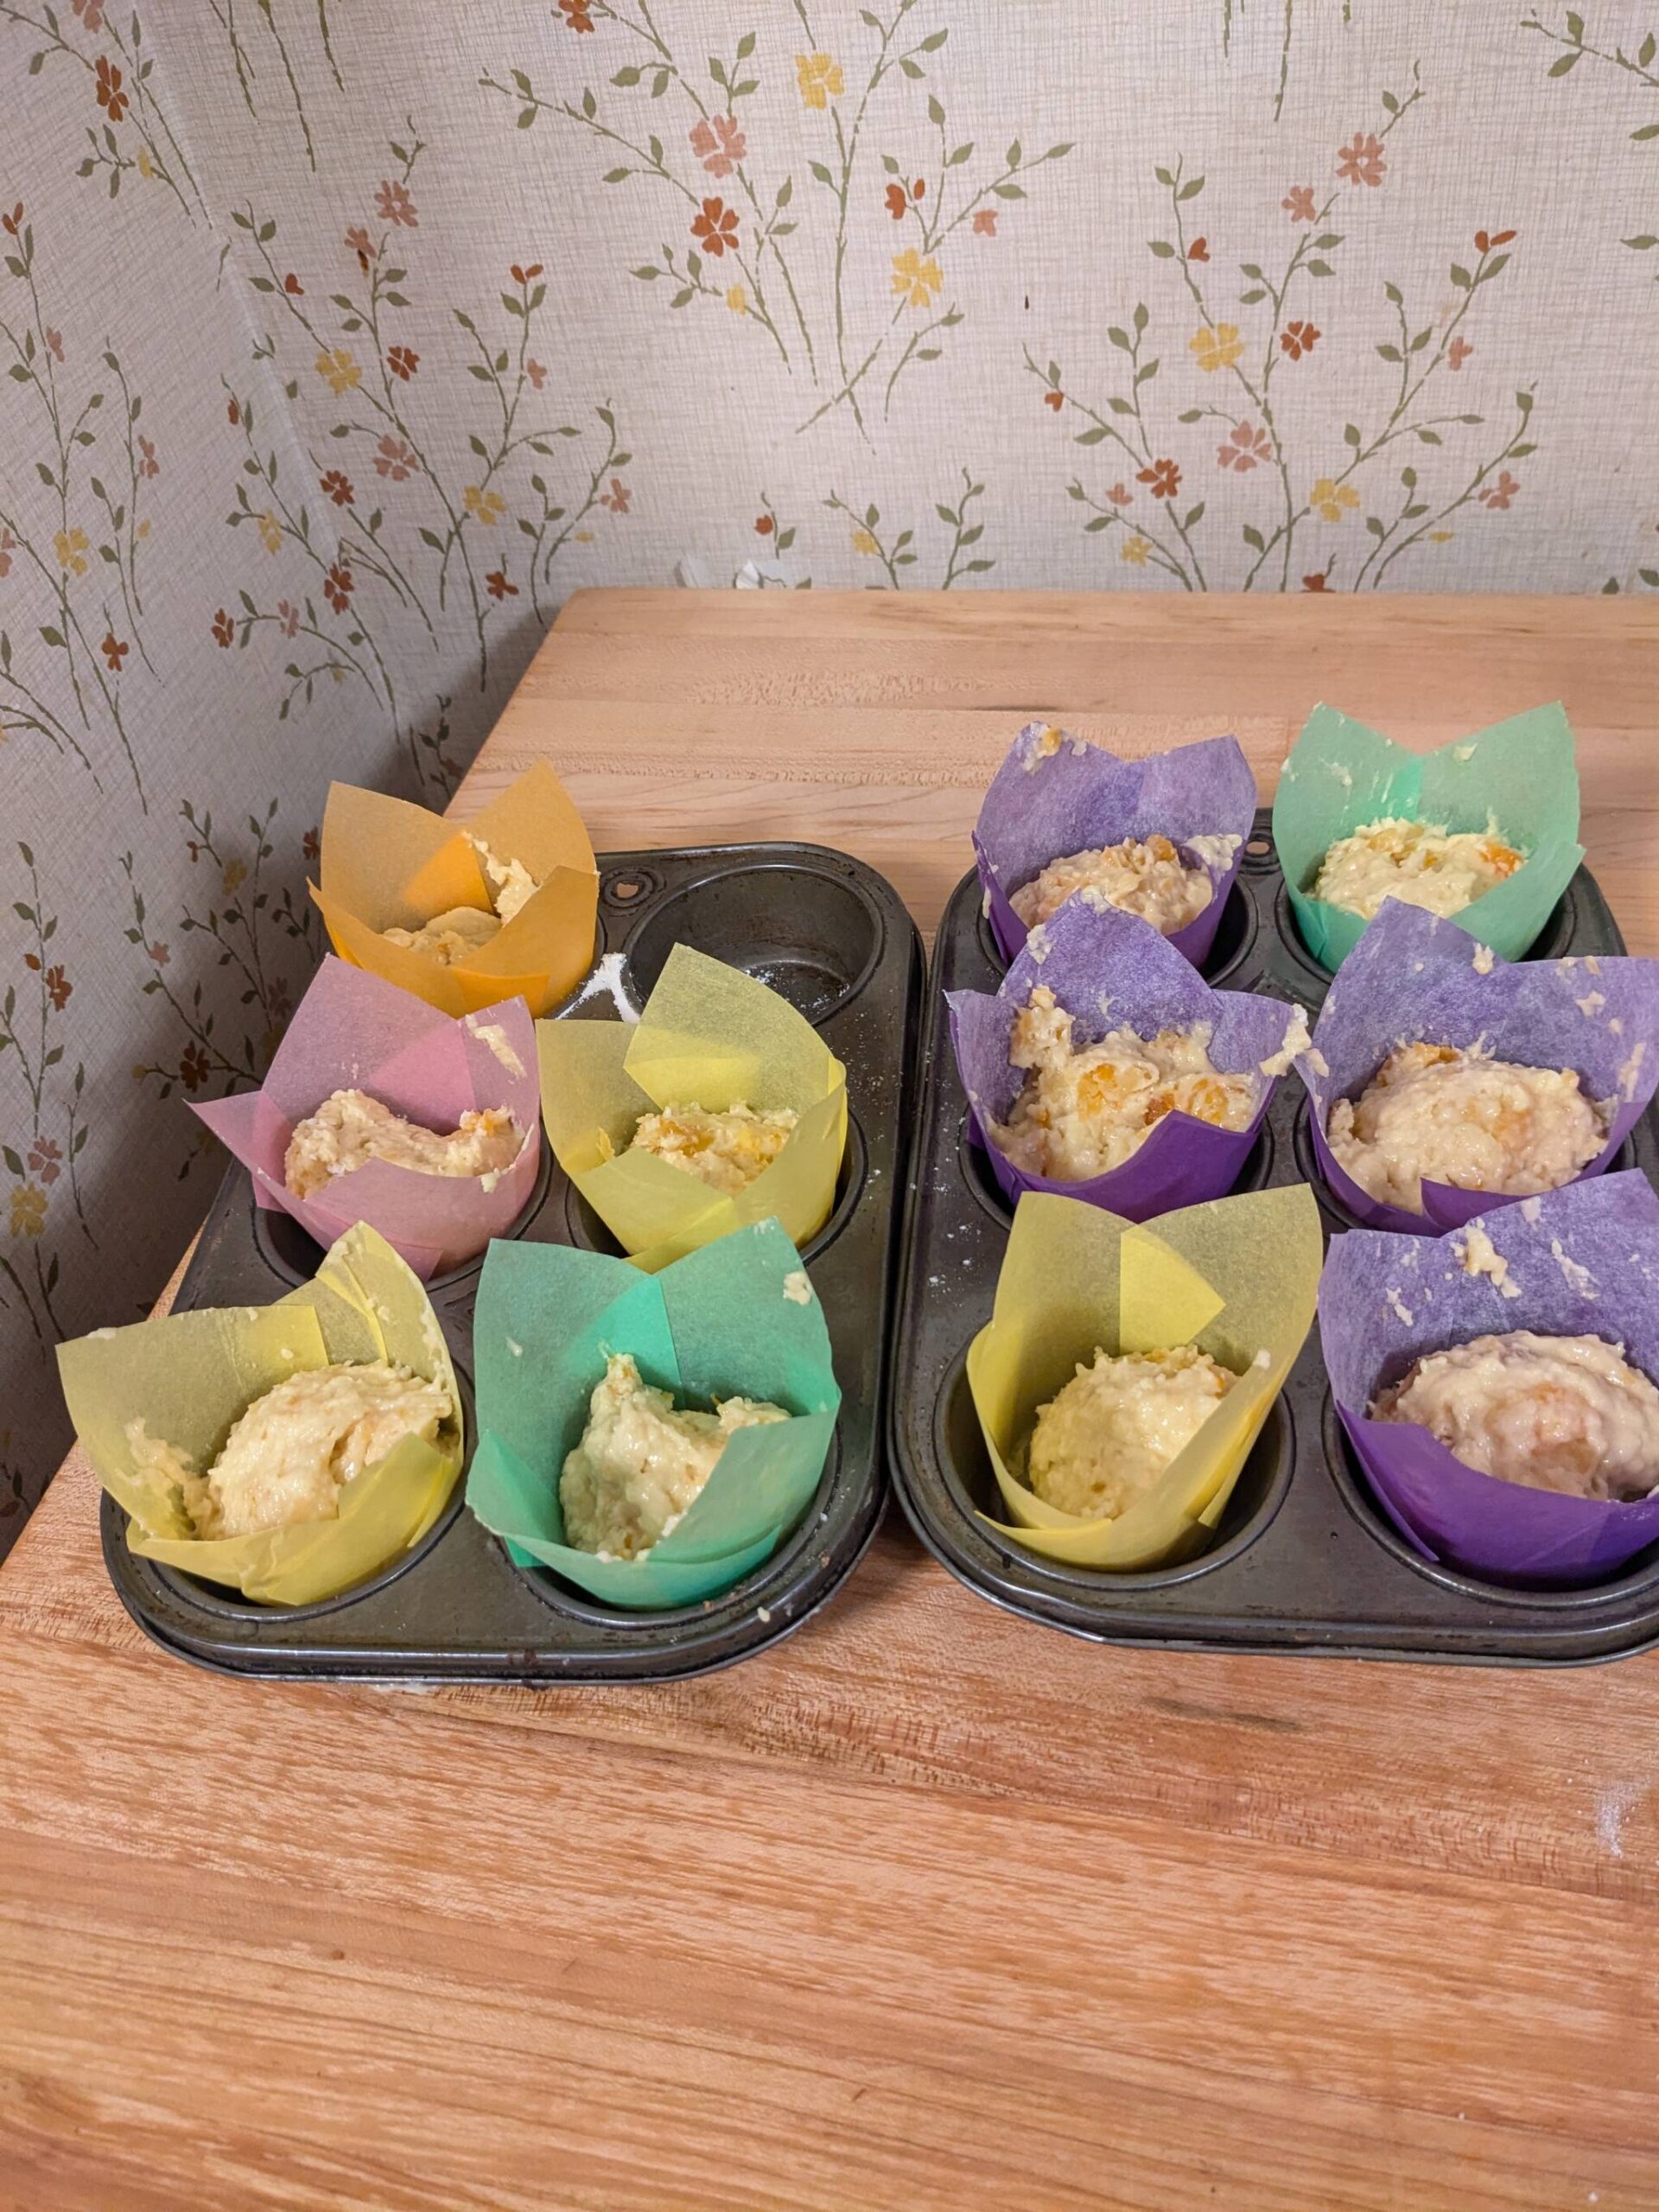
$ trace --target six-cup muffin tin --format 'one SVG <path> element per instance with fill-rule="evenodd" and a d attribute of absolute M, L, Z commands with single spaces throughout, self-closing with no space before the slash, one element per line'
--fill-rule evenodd
<path fill-rule="evenodd" d="M 786 1635 L 846 1579 L 870 1539 L 885 1503 L 882 1433 L 901 1184 L 912 1127 L 922 974 L 920 940 L 901 900 L 883 877 L 848 855 L 805 844 L 763 843 L 601 855 L 598 944 L 633 1007 L 643 1003 L 675 944 L 686 943 L 768 983 L 810 1020 L 848 1071 L 849 1140 L 830 1217 L 803 1254 L 829 1327 L 843 1404 L 819 1491 L 802 1524 L 761 1567 L 718 1598 L 670 1611 L 630 1613 L 600 1605 L 541 1567 L 519 1567 L 465 1510 L 462 1479 L 433 1531 L 380 1576 L 319 1605 L 273 1608 L 130 1553 L 124 1515 L 106 1494 L 102 1503 L 104 1554 L 118 1592 L 139 1624 L 164 1647 L 212 1668 L 254 1675 L 393 1681 L 593 1681 L 669 1680 L 731 1662 Z M 256 1209 L 247 1173 L 238 1164 L 226 1175 L 175 1303 L 178 1308 L 270 1302 L 314 1273 L 321 1251 L 289 1215 Z M 613 1253 L 620 1248 L 564 1177 L 544 1142 L 539 1181 L 512 1236 Z M 471 1388 L 473 1310 L 481 1261 L 432 1281 L 429 1294 L 457 1365 L 471 1446 L 477 1434 Z M 561 1019 L 620 1019 L 603 966 Z"/>
<path fill-rule="evenodd" d="M 998 1535 L 980 1516 L 1004 1517 L 966 1377 L 967 1348 L 989 1317 L 1012 1215 L 981 1150 L 968 1141 L 968 1106 L 951 1052 L 944 994 L 958 988 L 994 990 L 1004 972 L 971 873 L 953 894 L 937 938 L 923 1046 L 922 1111 L 912 1156 L 889 1428 L 895 1490 L 923 1542 L 972 1590 L 1029 1619 L 1099 1641 L 1516 1664 L 1563 1663 L 1611 1657 L 1659 1642 L 1659 1560 L 1651 1550 L 1618 1579 L 1579 1591 L 1518 1592 L 1485 1584 L 1421 1560 L 1382 1516 L 1352 1459 L 1331 1400 L 1315 1326 L 1247 1463 L 1208 1551 L 1171 1569 L 1111 1573 L 1045 1561 Z M 1331 980 L 1300 946 L 1263 810 L 1203 971 L 1214 984 L 1300 1001 L 1313 1016 Z M 1281 1083 L 1262 1132 L 1235 1187 L 1242 1192 L 1306 1180 L 1315 1187 L 1327 1236 L 1357 1225 L 1320 1183 L 1309 1137 L 1306 1095 L 1294 1073 Z M 1529 957 L 1623 953 L 1623 940 L 1592 877 L 1580 868 Z M 1612 1164 L 1659 1176 L 1659 1110 L 1649 1109 Z"/>

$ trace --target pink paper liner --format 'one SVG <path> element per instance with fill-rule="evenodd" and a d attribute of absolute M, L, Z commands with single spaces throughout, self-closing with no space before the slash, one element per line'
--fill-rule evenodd
<path fill-rule="evenodd" d="M 424 1280 L 478 1257 L 492 1237 L 505 1235 L 535 1190 L 541 1147 L 539 1082 L 533 1021 L 523 1000 L 504 1001 L 477 1014 L 453 1020 L 383 979 L 331 956 L 325 959 L 297 1008 L 260 1090 L 192 1107 L 249 1171 L 258 1205 L 287 1212 L 324 1249 L 357 1221 L 373 1226 Z M 487 1191 L 479 1177 L 440 1177 L 376 1160 L 331 1180 L 324 1194 L 301 1199 L 283 1184 L 283 1159 L 295 1127 L 336 1090 L 359 1088 L 410 1121 L 447 1133 L 459 1126 L 462 1113 L 505 1108 L 526 1136 L 517 1158 Z"/>

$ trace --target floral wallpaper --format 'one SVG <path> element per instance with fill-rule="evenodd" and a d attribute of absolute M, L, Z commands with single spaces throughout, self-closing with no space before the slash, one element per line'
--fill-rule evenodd
<path fill-rule="evenodd" d="M 303 880 L 329 776 L 442 801 L 567 593 L 592 583 L 1226 590 L 1658 590 L 1659 21 L 1629 5 L 1438 7 L 1424 0 L 1198 0 L 1180 10 L 947 0 L 508 0 L 372 10 L 359 0 L 0 1 L 0 760 L 6 793 L 0 852 L 0 1550 L 66 1445 L 49 1350 L 59 1334 L 137 1315 L 165 1279 L 220 1169 L 182 1103 L 256 1079 L 320 949 Z"/>

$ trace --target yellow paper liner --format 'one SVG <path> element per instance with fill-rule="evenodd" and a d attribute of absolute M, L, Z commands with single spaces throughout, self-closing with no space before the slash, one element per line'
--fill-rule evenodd
<path fill-rule="evenodd" d="M 422 807 L 351 785 L 331 785 L 322 829 L 321 883 L 310 887 L 339 956 L 391 982 L 454 1017 L 508 998 L 524 997 L 535 1014 L 544 1013 L 575 990 L 592 965 L 597 906 L 597 875 L 590 842 L 573 803 L 549 765 L 538 761 L 461 830 Z M 499 861 L 518 860 L 539 887 L 493 938 L 461 963 L 448 966 L 426 954 L 385 942 L 388 927 L 415 928 L 458 905 L 492 910 L 492 895 L 472 837 L 483 841 Z"/>
<path fill-rule="evenodd" d="M 313 1278 L 270 1306 L 195 1310 L 99 1332 L 59 1346 L 60 1373 L 76 1432 L 103 1485 L 130 1516 L 128 1542 L 133 1551 L 273 1604 L 300 1605 L 335 1594 L 381 1569 L 427 1533 L 450 1493 L 463 1461 L 463 1423 L 454 1370 L 432 1307 L 418 1279 L 377 1231 L 359 1224 L 336 1242 Z M 232 1538 L 195 1538 L 167 1486 L 136 1471 L 125 1427 L 135 1417 L 206 1471 L 247 1405 L 298 1370 L 385 1359 L 446 1387 L 455 1411 L 433 1443 L 408 1437 L 341 1490 L 337 1518 Z"/>
<path fill-rule="evenodd" d="M 969 1347 L 967 1375 L 1009 1525 L 982 1517 L 1000 1534 L 1043 1556 L 1073 1564 L 1130 1570 L 1172 1562 L 1199 1547 L 1217 1521 L 1312 1323 L 1323 1253 L 1318 1210 L 1310 1189 L 1300 1185 L 1211 1201 L 1140 1226 L 1067 1197 L 1033 1192 L 1020 1199 L 1001 1269 L 992 1319 Z M 1016 1477 L 1037 1412 L 1096 1354 L 1171 1349 L 1192 1342 L 1240 1376 L 1208 1421 L 1147 1493 L 1116 1519 L 1084 1519 L 1043 1503 Z"/>
<path fill-rule="evenodd" d="M 537 1027 L 544 1125 L 559 1163 L 638 1266 L 651 1273 L 741 1226 L 774 1217 L 798 1247 L 817 1233 L 831 1208 L 847 1135 L 845 1070 L 801 1014 L 766 985 L 689 947 L 675 948 L 636 1027 L 612 1022 L 541 1022 Z M 790 1108 L 801 1117 L 775 1160 L 737 1196 L 725 1197 L 652 1154 L 628 1149 L 640 1116 L 671 1104 L 694 1104 L 718 1112 L 741 1102 L 759 1110 Z"/>

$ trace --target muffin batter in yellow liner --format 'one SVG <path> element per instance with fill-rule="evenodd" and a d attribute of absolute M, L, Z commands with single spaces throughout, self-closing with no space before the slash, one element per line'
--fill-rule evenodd
<path fill-rule="evenodd" d="M 597 908 L 597 875 L 591 843 L 574 804 L 550 766 L 537 762 L 461 830 L 418 805 L 346 785 L 331 785 L 322 828 L 321 884 L 310 887 L 339 956 L 388 979 L 454 1018 L 512 997 L 524 997 L 537 1015 L 569 996 L 593 965 Z M 414 929 L 458 906 L 493 912 L 493 895 L 473 838 L 482 841 L 499 861 L 519 861 L 539 887 L 522 908 L 463 963 L 447 966 L 429 954 L 387 942 L 387 927 Z"/>
<path fill-rule="evenodd" d="M 333 1245 L 313 1279 L 270 1306 L 193 1310 L 87 1336 L 59 1346 L 60 1379 L 79 1437 L 103 1485 L 130 1516 L 130 1549 L 270 1604 L 300 1605 L 337 1594 L 391 1563 L 429 1529 L 454 1486 L 464 1458 L 461 1402 L 448 1351 L 421 1282 L 376 1230 L 358 1224 Z M 126 1427 L 135 1418 L 207 1469 L 248 1404 L 299 1370 L 385 1360 L 447 1388 L 454 1410 L 432 1443 L 409 1435 L 340 1491 L 337 1516 L 223 1540 L 196 1538 L 168 1491 L 136 1473 Z"/>
<path fill-rule="evenodd" d="M 817 1234 L 830 1213 L 847 1136 L 845 1071 L 804 1016 L 769 988 L 726 964 L 682 944 L 673 950 L 637 1025 L 576 1020 L 537 1023 L 543 1122 L 559 1163 L 636 1264 L 649 1274 L 741 1226 L 775 1217 L 798 1247 Z M 776 1159 L 738 1194 L 727 1198 L 650 1152 L 629 1149 L 640 1116 L 677 1103 L 721 1112 L 740 1103 L 759 1110 L 788 1108 L 800 1118 Z"/>
<path fill-rule="evenodd" d="M 1154 1226 L 1135 1224 L 1075 1198 L 1030 1192 L 1020 1201 L 1001 1272 L 992 1319 L 969 1348 L 967 1376 L 1010 1525 L 982 1518 L 999 1533 L 1039 1555 L 1070 1564 L 1133 1570 L 1173 1563 L 1203 1548 L 1312 1325 L 1323 1251 L 1317 1205 L 1306 1185 L 1217 1199 L 1160 1217 Z M 1239 1376 L 1199 1431 L 1143 1496 L 1115 1520 L 1084 1520 L 1040 1501 L 1016 1475 L 1036 1414 L 1100 1348 L 1114 1355 L 1170 1348 L 1192 1342 Z"/>

